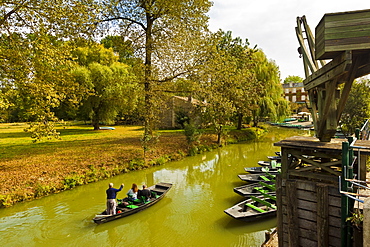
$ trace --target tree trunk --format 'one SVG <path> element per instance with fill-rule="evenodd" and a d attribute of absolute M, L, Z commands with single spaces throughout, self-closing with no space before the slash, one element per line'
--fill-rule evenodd
<path fill-rule="evenodd" d="M 237 130 L 241 130 L 242 126 L 243 113 L 242 115 L 242 113 L 238 113 L 238 121 Z"/>
<path fill-rule="evenodd" d="M 145 104 L 144 127 L 144 136 L 151 136 L 152 134 L 153 127 L 152 126 L 152 113 L 153 111 L 152 106 L 153 108 L 152 101 L 152 88 L 151 81 L 152 73 L 151 69 L 152 61 L 152 34 L 153 20 L 150 13 L 147 13 L 146 16 L 147 22 L 146 33 L 145 56 L 144 86 L 145 100 Z"/>

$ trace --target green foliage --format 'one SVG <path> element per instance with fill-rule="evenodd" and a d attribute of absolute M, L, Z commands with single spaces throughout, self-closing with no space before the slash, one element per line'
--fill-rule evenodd
<path fill-rule="evenodd" d="M 1 6 L 2 12 L 0 19 L 0 29 L 1 33 L 0 42 L 0 74 L 1 86 L 0 107 L 6 108 L 11 114 L 11 119 L 23 121 L 41 122 L 45 119 L 52 120 L 49 115 L 53 108 L 58 107 L 61 102 L 68 98 L 73 100 L 76 91 L 72 81 L 69 76 L 70 67 L 73 63 L 69 53 L 72 42 L 76 37 L 88 35 L 93 29 L 96 15 L 100 12 L 95 0 L 87 0 L 82 2 L 78 0 L 64 1 L 31 0 L 29 1 L 3 1 Z M 39 137 L 49 133 L 55 134 L 55 131 L 43 131 L 35 136 Z M 49 124 L 40 124 L 38 130 L 43 127 L 50 128 Z M 68 43 L 61 40 L 71 40 Z"/>
<path fill-rule="evenodd" d="M 64 187 L 64 189 L 70 189 L 77 186 L 82 185 L 86 182 L 84 180 L 85 176 L 84 175 L 74 174 L 76 175 L 69 176 L 64 178 L 64 183 L 63 181 Z"/>
<path fill-rule="evenodd" d="M 0 206 L 8 207 L 10 206 L 14 203 L 12 197 L 9 195 L 0 195 Z"/>
<path fill-rule="evenodd" d="M 34 189 L 35 191 L 35 195 L 34 195 L 36 198 L 44 196 L 49 194 L 57 190 L 56 189 L 54 186 L 48 185 L 36 184 L 35 188 Z"/>
<path fill-rule="evenodd" d="M 79 116 L 85 120 L 91 119 L 95 130 L 99 129 L 100 122 L 113 123 L 120 112 L 128 112 L 135 108 L 137 99 L 136 92 L 137 84 L 134 76 L 130 73 L 127 65 L 116 62 L 118 58 L 111 49 L 107 49 L 100 45 L 95 45 L 87 47 L 80 47 L 75 50 L 74 53 L 80 65 L 72 71 L 75 80 L 84 91 L 87 92 L 82 101 L 79 110 Z"/>
<path fill-rule="evenodd" d="M 354 213 L 353 211 L 350 217 L 347 217 L 346 221 L 347 221 L 351 222 L 352 226 L 356 227 L 356 228 L 360 229 L 363 224 L 364 219 L 364 215 L 360 210 L 360 209 L 355 208 Z"/>
<path fill-rule="evenodd" d="M 129 163 L 128 168 L 130 170 L 139 170 L 143 168 L 144 166 L 145 168 L 145 161 L 141 159 L 133 159 L 135 160 L 131 160 Z"/>
<path fill-rule="evenodd" d="M 113 2 L 108 0 L 101 2 L 104 7 L 105 19 L 101 19 L 101 27 L 104 28 L 111 23 L 121 29 L 121 33 L 125 34 L 128 40 L 135 40 L 133 47 L 136 54 L 142 54 L 143 68 L 144 72 L 140 80 L 144 88 L 143 96 L 144 100 L 143 112 L 145 132 L 146 136 L 152 135 L 160 102 L 160 94 L 163 89 L 161 86 L 163 82 L 167 82 L 185 74 L 192 70 L 198 61 L 194 56 L 199 50 L 199 44 L 200 38 L 207 30 L 208 12 L 212 2 L 206 0 L 194 1 L 176 0 L 172 1 L 162 0 L 153 1 L 149 0 L 137 1 L 131 0 L 119 2 L 119 7 Z M 148 137 L 143 137 L 145 141 Z"/>
<path fill-rule="evenodd" d="M 262 51 L 254 52 L 254 60 L 256 63 L 254 70 L 256 78 L 259 82 L 260 87 L 258 97 L 253 98 L 253 102 L 249 107 L 252 112 L 254 125 L 257 126 L 260 119 L 269 118 L 270 121 L 276 121 L 285 117 L 290 113 L 289 102 L 284 99 L 283 94 L 283 89 L 280 83 L 280 74 L 277 66 L 274 61 L 269 61 L 265 55 Z"/>
<path fill-rule="evenodd" d="M 366 119 L 370 118 L 370 88 L 368 79 L 362 79 L 364 80 L 357 81 L 353 83 L 350 93 L 344 109 L 340 119 L 340 123 L 342 128 L 343 133 L 346 135 L 350 135 L 354 134 L 356 128 L 361 128 L 363 124 Z"/>
<path fill-rule="evenodd" d="M 188 143 L 190 147 L 194 146 L 198 144 L 203 132 L 202 130 L 195 126 L 193 126 L 195 125 L 190 123 L 184 125 L 184 133 L 186 137 Z"/>
<path fill-rule="evenodd" d="M 285 84 L 293 82 L 291 83 L 299 83 L 303 82 L 303 78 L 302 78 L 299 76 L 289 75 L 291 76 L 287 76 L 284 80 L 283 83 Z"/>
<path fill-rule="evenodd" d="M 203 114 L 204 122 L 210 125 L 218 136 L 218 143 L 221 144 L 224 133 L 223 127 L 233 125 L 232 121 L 235 114 L 244 115 L 248 115 L 250 112 L 246 106 L 250 104 L 251 100 L 257 96 L 258 90 L 258 85 L 251 70 L 253 66 L 252 55 L 255 51 L 248 47 L 248 41 L 243 42 L 240 38 L 232 38 L 231 32 L 224 32 L 220 30 L 208 38 L 207 50 L 203 56 L 207 57 L 196 78 L 201 81 L 199 90 L 196 93 L 198 98 L 205 100 L 207 102 L 205 105 L 206 109 Z"/>

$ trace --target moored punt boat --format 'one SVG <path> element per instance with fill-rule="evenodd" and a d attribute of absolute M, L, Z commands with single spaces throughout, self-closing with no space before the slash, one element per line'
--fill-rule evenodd
<path fill-rule="evenodd" d="M 254 183 L 252 182 L 266 181 L 270 181 L 275 182 L 275 176 L 277 176 L 272 174 L 266 173 L 259 173 L 255 174 L 242 174 L 238 175 L 239 178 L 244 181 Z"/>
<path fill-rule="evenodd" d="M 258 161 L 258 165 L 266 167 L 272 167 L 272 165 L 270 161 Z M 277 161 L 275 166 L 277 167 L 281 167 L 281 163 L 278 162 Z"/>
<path fill-rule="evenodd" d="M 171 188 L 173 184 L 160 182 L 160 183 L 154 185 L 147 188 L 152 192 L 152 197 L 146 202 L 141 201 L 143 200 L 137 200 L 138 202 L 134 204 L 126 206 L 122 204 L 118 204 L 117 209 L 116 209 L 118 213 L 114 215 L 107 215 L 105 210 L 101 214 L 94 216 L 93 221 L 98 224 L 99 224 L 111 221 L 125 217 L 141 211 L 153 205 L 162 199 L 165 195 Z"/>
<path fill-rule="evenodd" d="M 257 196 L 251 196 L 247 199 L 239 203 L 228 209 L 224 210 L 225 213 L 229 215 L 235 219 L 244 221 L 248 222 L 277 216 L 276 215 L 277 210 L 276 205 L 276 195 L 270 195 L 264 194 Z"/>
<path fill-rule="evenodd" d="M 278 155 L 274 156 L 267 156 L 268 159 L 272 160 L 276 160 L 277 162 L 281 162 L 281 156 L 276 156 Z"/>
<path fill-rule="evenodd" d="M 244 167 L 245 171 L 253 174 L 260 173 L 268 172 L 268 173 L 276 175 L 277 174 L 280 172 L 280 168 L 261 167 Z"/>
<path fill-rule="evenodd" d="M 277 193 L 276 192 L 275 184 L 271 181 L 267 181 L 265 182 L 259 181 L 261 182 L 257 182 L 241 186 L 233 188 L 234 192 L 242 196 L 247 197 L 252 195 L 255 196 L 261 195 L 261 193 L 273 194 Z"/>

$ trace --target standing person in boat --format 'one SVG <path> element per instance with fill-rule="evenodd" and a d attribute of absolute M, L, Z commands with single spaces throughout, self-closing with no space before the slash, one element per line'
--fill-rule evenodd
<path fill-rule="evenodd" d="M 111 215 L 116 214 L 116 205 L 117 207 L 116 197 L 117 193 L 123 189 L 124 185 L 123 182 L 121 185 L 119 189 L 113 188 L 113 183 L 109 183 L 109 187 L 106 191 L 107 197 L 107 209 L 106 211 L 108 215 Z"/>
<path fill-rule="evenodd" d="M 143 189 L 138 192 L 138 197 L 140 198 L 144 197 L 144 200 L 147 201 L 148 201 L 151 195 L 151 193 L 149 189 L 146 188 L 148 187 L 144 184 L 142 187 Z"/>
<path fill-rule="evenodd" d="M 137 199 L 138 190 L 138 186 L 134 183 L 133 183 L 131 188 L 127 193 L 127 195 L 129 200 L 133 201 Z"/>

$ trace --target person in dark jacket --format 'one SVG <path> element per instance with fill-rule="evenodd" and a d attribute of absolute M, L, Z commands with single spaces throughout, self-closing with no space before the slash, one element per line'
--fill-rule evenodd
<path fill-rule="evenodd" d="M 113 183 L 109 183 L 109 187 L 106 191 L 107 197 L 107 207 L 106 211 L 108 215 L 111 215 L 116 214 L 116 208 L 117 204 L 116 199 L 117 193 L 123 189 L 124 185 L 123 182 L 121 185 L 119 189 L 113 188 Z"/>
<path fill-rule="evenodd" d="M 144 188 L 141 190 L 139 190 L 138 194 L 138 198 L 142 199 L 143 198 L 145 203 L 147 201 L 148 201 L 151 196 L 151 193 L 149 189 L 148 190 L 146 185 L 141 186 Z"/>

